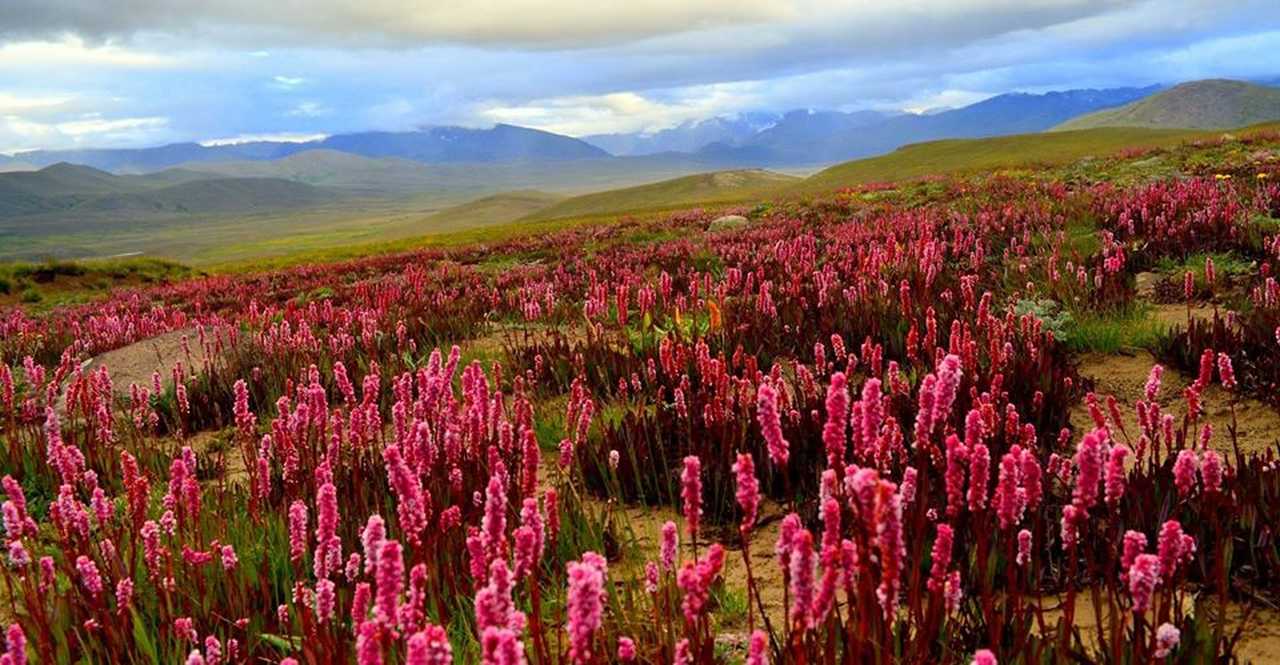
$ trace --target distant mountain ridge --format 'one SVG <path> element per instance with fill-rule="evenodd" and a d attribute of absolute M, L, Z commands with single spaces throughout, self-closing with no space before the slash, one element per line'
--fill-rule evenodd
<path fill-rule="evenodd" d="M 204 145 L 197 143 L 179 143 L 149 148 L 35 151 L 21 153 L 14 158 L 41 168 L 63 161 L 115 172 L 150 172 L 189 163 L 275 160 L 313 149 L 330 149 L 367 157 L 396 157 L 427 163 L 485 163 L 509 161 L 555 161 L 609 156 L 607 152 L 578 139 L 539 130 L 500 124 L 488 129 L 471 129 L 456 127 L 441 127 L 409 132 L 369 132 L 335 135 L 320 140 L 304 142 L 280 142 L 262 141 L 220 145 Z"/>
<path fill-rule="evenodd" d="M 1115 108 L 1086 114 L 1057 125 L 1055 130 L 1073 130 L 1103 127 L 1138 127 L 1156 129 L 1230 129 L 1280 119 L 1280 87 L 1276 87 L 1226 79 L 1213 79 L 1184 83 L 1149 97 Z"/>
<path fill-rule="evenodd" d="M 1150 86 L 1145 88 L 1087 89 L 1038 94 L 1018 93 L 1002 94 L 965 107 L 923 115 L 907 114 L 876 119 L 865 112 L 846 114 L 834 112 L 790 112 L 776 125 L 737 145 L 713 144 L 704 147 L 698 154 L 719 161 L 775 164 L 821 164 L 888 152 L 907 144 L 946 138 L 977 138 L 1010 134 L 1033 133 L 1048 129 L 1070 118 L 1098 109 L 1118 106 L 1157 92 L 1161 86 Z"/>

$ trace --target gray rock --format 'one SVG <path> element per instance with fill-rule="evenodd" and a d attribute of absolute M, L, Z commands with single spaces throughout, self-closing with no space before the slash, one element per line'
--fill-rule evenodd
<path fill-rule="evenodd" d="M 747 226 L 751 223 L 749 219 L 740 215 L 725 215 L 711 221 L 708 227 L 708 231 L 713 232 L 729 231 L 739 229 Z"/>

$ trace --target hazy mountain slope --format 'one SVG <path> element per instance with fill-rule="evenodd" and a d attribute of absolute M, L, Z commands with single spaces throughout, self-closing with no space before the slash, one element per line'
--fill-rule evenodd
<path fill-rule="evenodd" d="M 320 142 L 319 147 L 370 157 L 399 157 L 427 163 L 487 162 L 540 160 L 557 161 L 609 156 L 606 152 L 581 140 L 548 132 L 502 124 L 489 129 L 472 129 L 456 127 L 441 127 L 415 132 L 371 132 L 332 136 Z"/>
<path fill-rule="evenodd" d="M 67 164 L 57 164 L 34 172 L 0 173 L 0 218 L 40 217 L 44 223 L 55 224 L 93 219 L 98 217 L 127 215 L 150 216 L 173 214 L 222 214 L 258 210 L 312 206 L 339 199 L 340 193 L 282 179 L 262 178 L 220 178 L 198 172 L 174 169 L 156 174 L 120 176 L 89 167 Z"/>
<path fill-rule="evenodd" d="M 797 181 L 795 177 L 764 170 L 737 170 L 698 174 L 634 187 L 593 193 L 567 199 L 531 215 L 526 219 L 546 219 L 683 207 L 700 204 L 733 202 L 764 198 L 769 194 Z"/>
<path fill-rule="evenodd" d="M 140 149 L 97 149 L 27 152 L 22 154 L 23 161 L 40 166 L 68 162 L 118 172 L 148 172 L 191 163 L 273 160 L 318 148 L 326 148 L 368 157 L 399 157 L 427 163 L 490 162 L 529 160 L 546 161 L 605 157 L 607 153 L 578 139 L 536 130 L 505 125 L 498 125 L 488 129 L 442 127 L 406 132 L 371 132 L 337 135 L 313 142 L 276 142 L 266 141 L 207 146 L 196 143 L 180 143 Z"/>
<path fill-rule="evenodd" d="M 777 114 L 760 112 L 687 121 L 675 127 L 649 133 L 622 133 L 585 136 L 583 140 L 616 155 L 644 155 L 671 152 L 694 153 L 712 143 L 737 144 L 776 124 L 783 117 Z"/>
<path fill-rule="evenodd" d="M 1152 96 L 1118 108 L 1091 113 L 1060 124 L 1055 129 L 1061 130 L 1082 129 L 1111 126 L 1161 128 L 1227 129 L 1280 119 L 1280 89 L 1238 81 L 1216 79 L 1184 83 Z"/>
<path fill-rule="evenodd" d="M 866 116 L 850 121 L 849 114 L 827 113 L 790 113 L 774 127 L 762 132 L 749 141 L 738 146 L 709 145 L 701 154 L 718 160 L 779 164 L 819 164 L 887 152 L 906 144 L 945 138 L 971 138 L 1042 131 L 1087 111 L 1121 105 L 1155 92 L 1159 87 L 1125 88 L 1101 90 L 1073 90 L 1040 94 L 1011 93 L 997 96 L 962 108 L 921 115 L 899 115 L 872 121 Z"/>
<path fill-rule="evenodd" d="M 147 191 L 115 194 L 93 197 L 75 208 L 75 214 L 109 213 L 115 215 L 123 213 L 157 215 L 182 214 L 219 215 L 312 207 L 338 200 L 342 196 L 335 192 L 288 180 L 269 178 L 219 178 L 193 181 Z"/>
<path fill-rule="evenodd" d="M 519 162 L 428 164 L 397 158 L 368 158 L 332 150 L 309 150 L 279 160 L 184 164 L 182 168 L 228 177 L 275 177 L 372 196 L 395 196 L 412 195 L 437 197 L 453 204 L 496 193 L 530 189 L 574 194 L 633 185 L 712 169 L 714 164 L 685 155 L 670 154 L 635 157 L 603 157 L 553 162 Z"/>

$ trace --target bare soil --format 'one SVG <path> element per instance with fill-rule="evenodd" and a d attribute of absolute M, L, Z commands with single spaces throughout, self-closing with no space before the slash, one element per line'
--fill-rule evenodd
<path fill-rule="evenodd" d="M 1211 423 L 1214 431 L 1210 446 L 1224 452 L 1232 452 L 1230 429 L 1232 422 L 1232 401 L 1235 407 L 1236 440 L 1242 453 L 1262 451 L 1275 446 L 1280 437 L 1280 413 L 1266 404 L 1255 399 L 1234 395 L 1215 384 L 1203 392 L 1202 401 L 1206 413 L 1204 419 Z M 1127 430 L 1133 435 L 1137 427 L 1135 404 L 1142 397 L 1150 370 L 1158 361 L 1149 353 L 1144 351 L 1128 355 L 1087 354 L 1081 358 L 1080 373 L 1094 380 L 1094 392 L 1101 398 L 1110 394 L 1117 399 Z M 1173 414 L 1179 423 L 1186 412 L 1186 404 L 1181 391 L 1193 381 L 1174 369 L 1167 366 L 1158 398 L 1162 411 Z M 1071 410 L 1070 421 L 1077 434 L 1093 427 L 1085 404 L 1078 404 Z"/>

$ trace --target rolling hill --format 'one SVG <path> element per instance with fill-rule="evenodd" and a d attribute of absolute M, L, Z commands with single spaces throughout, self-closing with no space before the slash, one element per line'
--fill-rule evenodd
<path fill-rule="evenodd" d="M 278 178 L 221 178 L 184 170 L 172 170 L 145 176 L 120 176 L 89 167 L 62 163 L 32 172 L 0 173 L 0 220 L 12 228 L 35 225 L 55 227 L 97 220 L 126 218 L 130 221 L 166 216 L 220 215 L 314 206 L 332 202 L 342 197 L 340 193 Z"/>
<path fill-rule="evenodd" d="M 1280 119 L 1280 88 L 1229 80 L 1205 80 L 1181 84 L 1162 92 L 1117 108 L 1090 113 L 1058 125 L 1055 130 L 1070 130 L 1103 127 L 1135 127 L 1169 129 L 1179 128 L 1196 129 L 1227 129 Z"/>
<path fill-rule="evenodd" d="M 182 165 L 182 169 L 228 177 L 236 176 L 282 178 L 321 187 L 336 188 L 360 195 L 377 196 L 429 196 L 450 205 L 489 195 L 516 190 L 537 190 L 568 194 L 578 194 L 633 185 L 714 169 L 714 164 L 684 155 L 670 154 L 635 157 L 601 157 L 545 163 L 512 162 L 449 164 L 427 164 L 400 158 L 369 158 L 334 150 L 316 149 L 269 161 L 253 161 L 190 163 Z"/>
<path fill-rule="evenodd" d="M 796 177 L 763 170 L 737 170 L 697 174 L 644 185 L 577 196 L 548 207 L 524 218 L 526 220 L 538 220 L 676 208 L 702 204 L 729 203 L 762 199 L 798 181 Z"/>
<path fill-rule="evenodd" d="M 442 210 L 426 218 L 420 225 L 423 231 L 438 232 L 502 224 L 514 221 L 534 214 L 564 200 L 563 196 L 532 190 L 522 190 L 488 196 Z"/>

